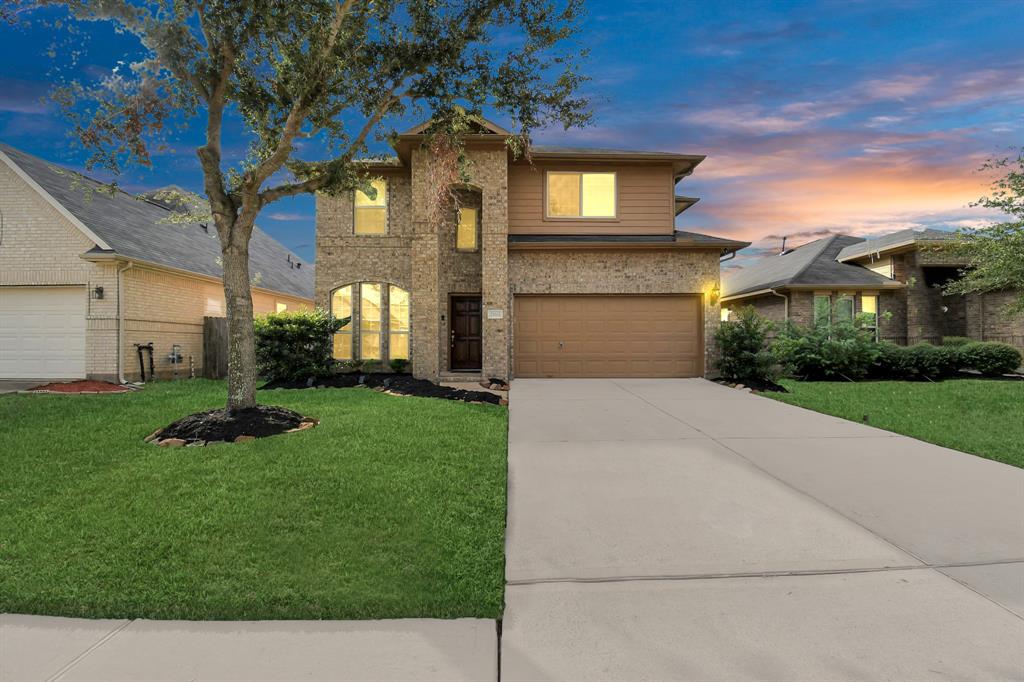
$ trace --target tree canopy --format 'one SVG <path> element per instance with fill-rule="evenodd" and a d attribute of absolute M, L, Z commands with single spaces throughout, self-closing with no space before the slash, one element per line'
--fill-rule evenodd
<path fill-rule="evenodd" d="M 229 332 L 229 408 L 255 405 L 255 362 L 247 245 L 261 208 L 284 197 L 313 192 L 335 193 L 358 188 L 374 196 L 369 174 L 358 161 L 372 143 L 396 134 L 385 122 L 413 115 L 433 121 L 427 138 L 443 140 L 433 148 L 458 153 L 457 133 L 489 107 L 512 121 L 512 150 L 521 152 L 532 130 L 553 125 L 583 125 L 589 117 L 578 62 L 586 52 L 576 41 L 583 0 L 41 0 L 14 0 L 2 18 L 17 22 L 29 7 L 62 5 L 77 22 L 105 22 L 138 39 L 142 56 L 94 81 L 69 80 L 58 88 L 54 97 L 73 125 L 76 138 L 92 153 L 88 164 L 119 172 L 127 164 L 151 164 L 154 145 L 173 135 L 176 126 L 201 122 L 206 137 L 196 151 L 204 174 L 204 188 L 221 245 Z M 249 142 L 243 154 L 225 155 L 223 140 L 226 125 L 240 130 Z"/>
<path fill-rule="evenodd" d="M 959 230 L 955 239 L 941 246 L 948 252 L 964 259 L 966 263 L 962 277 L 947 284 L 944 289 L 949 294 L 981 293 L 1002 290 L 1013 290 L 1017 295 L 1005 311 L 1011 315 L 1024 314 L 1024 149 L 1020 149 L 1015 156 L 991 159 L 983 165 L 982 170 L 1005 173 L 992 184 L 992 192 L 971 205 L 1000 211 L 1009 219 L 978 230 Z"/>

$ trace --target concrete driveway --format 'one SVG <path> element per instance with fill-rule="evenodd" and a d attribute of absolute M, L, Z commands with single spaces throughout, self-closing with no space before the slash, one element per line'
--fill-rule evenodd
<path fill-rule="evenodd" d="M 699 380 L 516 380 L 511 391 L 506 607 L 501 646 L 502 680 L 745 679 L 805 680 L 856 679 L 1024 679 L 1024 474 L 1022 470 Z"/>

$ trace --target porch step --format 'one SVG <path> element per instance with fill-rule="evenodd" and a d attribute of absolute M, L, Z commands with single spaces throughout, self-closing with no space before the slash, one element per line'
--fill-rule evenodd
<path fill-rule="evenodd" d="M 483 378 L 481 374 L 477 373 L 444 373 L 439 376 L 439 381 L 446 383 L 479 383 Z"/>

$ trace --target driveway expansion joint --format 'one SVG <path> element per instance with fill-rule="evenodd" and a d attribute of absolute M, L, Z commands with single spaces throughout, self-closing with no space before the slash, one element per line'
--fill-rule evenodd
<path fill-rule="evenodd" d="M 114 637 L 135 622 L 136 619 L 130 619 L 116 627 L 93 644 L 76 656 L 53 675 L 47 679 L 47 682 L 56 682 L 62 677 L 73 669 L 79 663 Z"/>
<path fill-rule="evenodd" d="M 719 573 L 616 576 L 579 578 L 575 577 L 566 577 L 505 580 L 508 586 L 522 586 L 564 583 L 603 583 L 626 582 L 706 580 L 762 578 L 817 576 L 925 570 L 930 570 L 1024 563 L 1024 558 L 979 562 L 966 562 L 935 564 L 912 564 L 892 566 L 859 568 L 833 569 L 816 569 L 780 571 L 726 572 Z"/>

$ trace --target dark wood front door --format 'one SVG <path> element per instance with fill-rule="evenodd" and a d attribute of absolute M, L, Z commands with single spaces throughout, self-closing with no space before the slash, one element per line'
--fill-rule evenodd
<path fill-rule="evenodd" d="M 480 370 L 482 354 L 481 313 L 481 296 L 452 296 L 451 301 L 450 320 L 451 326 L 450 369 L 463 371 Z"/>

